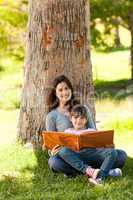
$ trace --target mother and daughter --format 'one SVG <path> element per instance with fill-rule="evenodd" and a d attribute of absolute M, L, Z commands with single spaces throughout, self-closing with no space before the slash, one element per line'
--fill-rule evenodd
<path fill-rule="evenodd" d="M 67 147 L 61 147 L 57 145 L 52 150 L 50 153 L 50 157 L 48 163 L 51 170 L 55 172 L 61 172 L 65 174 L 65 176 L 74 176 L 78 174 L 83 174 L 88 176 L 90 183 L 94 185 L 102 185 L 108 176 L 121 176 L 122 174 L 121 168 L 124 166 L 127 156 L 125 151 L 112 148 L 86 148 L 82 149 L 78 152 L 74 151 Z M 62 75 L 55 78 L 51 92 L 48 97 L 49 112 L 46 117 L 46 130 L 49 131 L 58 131 L 56 132 L 64 131 L 72 133 L 79 134 L 81 130 L 85 132 L 87 128 L 88 129 L 96 130 L 96 127 L 91 110 L 86 106 L 78 104 L 80 103 L 74 98 L 73 88 L 71 83 L 68 78 Z"/>

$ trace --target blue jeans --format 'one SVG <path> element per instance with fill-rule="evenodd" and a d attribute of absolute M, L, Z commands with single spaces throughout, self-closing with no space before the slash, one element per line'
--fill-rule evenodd
<path fill-rule="evenodd" d="M 98 157 L 103 158 L 103 163 L 101 164 L 100 171 L 100 175 L 103 177 L 107 177 L 110 169 L 112 168 L 117 158 L 117 151 L 113 148 L 85 148 L 81 150 L 78 152 L 76 152 L 72 150 L 71 149 L 66 147 L 62 147 L 58 153 L 59 156 L 67 163 L 75 169 L 80 172 L 84 174 L 86 173 L 86 169 L 91 165 L 88 163 L 92 163 L 99 159 L 100 158 Z"/>
<path fill-rule="evenodd" d="M 84 173 L 85 168 L 89 165 L 95 168 L 99 168 L 102 167 L 102 169 L 106 168 L 105 166 L 106 166 L 104 162 L 107 155 L 109 155 L 110 149 L 106 148 L 102 149 L 98 149 L 97 156 L 95 153 L 95 158 L 94 160 L 93 156 L 90 156 L 91 150 L 89 150 L 89 157 L 88 154 L 88 149 L 84 149 L 77 153 L 76 154 L 77 159 L 81 159 L 80 160 L 81 163 L 79 164 L 80 170 L 77 168 L 78 164 L 76 167 L 76 169 L 74 165 L 73 166 L 66 159 L 66 161 L 59 156 L 61 155 L 57 155 L 50 157 L 48 162 L 50 169 L 51 169 L 56 172 L 60 172 L 64 173 L 68 175 L 72 175 L 73 176 L 79 173 Z M 117 167 L 122 168 L 124 165 L 127 157 L 126 153 L 122 150 L 115 150 L 115 156 L 116 158 L 111 167 L 108 168 L 112 169 L 110 168 L 115 168 Z M 107 173 L 108 169 L 107 170 L 105 169 L 105 174 Z M 65 150 L 69 148 L 64 148 Z M 117 151 L 117 156 L 116 154 Z M 89 164 L 88 162 L 89 160 Z M 65 154 L 65 151 L 64 152 Z M 63 156 L 63 153 L 62 154 Z"/>

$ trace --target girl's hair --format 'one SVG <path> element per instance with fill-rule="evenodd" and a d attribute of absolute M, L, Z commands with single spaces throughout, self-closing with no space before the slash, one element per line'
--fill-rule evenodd
<path fill-rule="evenodd" d="M 72 109 L 71 112 L 71 116 L 78 117 L 83 117 L 87 119 L 88 118 L 87 115 L 87 111 L 85 107 L 85 106 L 78 104 L 79 105 L 75 105 Z"/>
<path fill-rule="evenodd" d="M 73 88 L 71 83 L 67 77 L 63 75 L 59 75 L 61 76 L 56 77 L 54 81 L 53 82 L 52 90 L 51 91 L 48 97 L 47 102 L 49 109 L 50 112 L 53 109 L 57 108 L 59 105 L 59 100 L 57 96 L 56 95 L 56 89 L 57 85 L 61 83 L 61 82 L 65 82 L 71 91 L 72 93 L 71 99 L 65 104 L 68 105 L 69 105 L 69 110 L 71 110 L 71 108 L 75 105 L 79 103 L 77 100 L 76 101 L 73 93 Z"/>

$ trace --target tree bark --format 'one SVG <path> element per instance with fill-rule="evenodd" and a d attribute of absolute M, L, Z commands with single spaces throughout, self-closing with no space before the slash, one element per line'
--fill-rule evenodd
<path fill-rule="evenodd" d="M 115 28 L 115 45 L 118 49 L 121 45 L 120 36 L 119 27 L 120 23 L 120 19 L 117 17 L 113 17 L 112 22 Z"/>
<path fill-rule="evenodd" d="M 42 131 L 45 127 L 45 119 L 47 112 L 47 106 L 46 99 L 51 87 L 51 83 L 56 76 L 63 74 L 69 78 L 73 85 L 76 96 L 80 99 L 81 103 L 90 104 L 94 113 L 94 100 L 93 98 L 94 92 L 92 80 L 92 70 L 90 58 L 90 48 L 89 41 L 90 43 L 89 22 L 89 13 L 90 15 L 88 0 L 30 0 L 29 5 L 28 37 L 27 38 L 27 48 L 25 60 L 24 75 L 24 80 L 19 120 L 18 127 L 18 136 L 25 142 L 30 141 L 32 136 Z"/>
<path fill-rule="evenodd" d="M 119 25 L 117 26 L 115 26 L 115 45 L 117 48 L 121 47 L 120 35 L 119 30 Z"/>
<path fill-rule="evenodd" d="M 129 27 L 131 35 L 131 46 L 130 50 L 131 64 L 131 80 L 133 80 L 133 13 L 132 9 L 129 13 Z"/>

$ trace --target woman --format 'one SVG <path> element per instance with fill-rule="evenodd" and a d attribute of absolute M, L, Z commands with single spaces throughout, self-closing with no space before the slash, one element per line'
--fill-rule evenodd
<path fill-rule="evenodd" d="M 49 131 L 63 131 L 67 129 L 72 127 L 72 124 L 69 117 L 71 109 L 75 104 L 80 103 L 75 100 L 73 92 L 73 88 L 70 81 L 69 82 L 68 78 L 63 75 L 56 78 L 53 83 L 53 88 L 48 98 L 48 103 L 50 110 L 46 118 L 46 130 Z M 55 154 L 60 150 L 56 147 L 52 149 L 51 154 L 52 155 L 49 160 L 49 167 L 54 171 L 58 172 L 62 172 L 65 174 L 74 176 L 75 175 L 79 172 L 78 168 L 73 167 L 62 159 L 58 154 Z M 109 155 L 113 150 L 107 149 L 103 148 L 105 149 L 99 149 L 98 156 L 95 160 L 89 161 L 89 165 L 96 167 L 94 168 L 99 168 L 104 160 L 105 156 Z M 121 150 L 114 150 L 117 151 L 117 159 L 116 159 L 113 167 L 111 168 L 115 168 L 117 167 L 121 168 L 124 166 L 126 158 L 127 157 L 125 152 Z M 75 161 L 82 163 L 83 165 L 88 163 L 86 162 L 88 162 L 86 158 L 88 153 L 86 149 L 82 149 L 78 156 L 77 156 L 74 151 L 73 154 Z M 92 128 L 96 129 L 96 126 L 92 116 L 92 114 L 89 108 L 87 108 L 87 113 L 88 117 L 87 128 Z"/>

